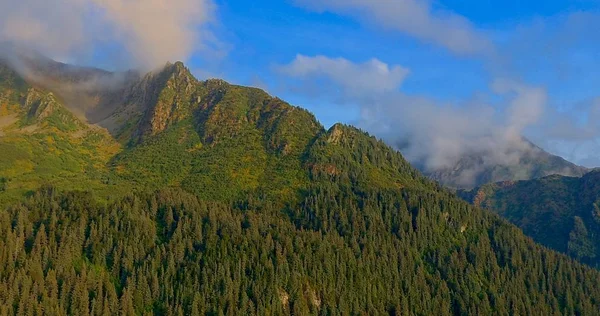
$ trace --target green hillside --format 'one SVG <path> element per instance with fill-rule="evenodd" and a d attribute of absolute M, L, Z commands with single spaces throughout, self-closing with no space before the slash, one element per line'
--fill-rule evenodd
<path fill-rule="evenodd" d="M 109 185 L 111 172 L 108 163 L 115 154 L 121 150 L 121 145 L 117 142 L 104 130 L 88 125 L 67 109 L 57 95 L 42 88 L 25 83 L 17 74 L 5 66 L 0 66 L 0 150 L 0 179 L 2 183 L 0 198 L 0 203 L 20 200 L 23 196 L 45 184 L 52 184 L 65 189 L 97 189 L 101 195 L 108 195 L 116 189 Z"/>
<path fill-rule="evenodd" d="M 483 186 L 472 191 L 458 193 L 463 197 L 477 206 L 491 210 L 506 218 L 521 228 L 528 235 L 540 243 L 557 250 L 566 253 L 579 260 L 596 266 L 600 265 L 600 172 L 593 171 L 580 178 L 556 176 L 552 176 L 536 180 L 498 183 Z"/>
<path fill-rule="evenodd" d="M 311 114 L 256 89 L 231 85 L 219 80 L 197 81 L 180 62 L 143 77 L 116 94 L 124 99 L 106 117 L 112 124 L 109 130 L 71 114 L 72 105 L 42 87 L 20 89 L 11 78 L 8 90 L 21 92 L 9 108 L 12 121 L 1 129 L 0 146 L 6 146 L 0 173 L 5 174 L 0 198 L 7 206 L 0 217 L 0 314 L 99 315 L 219 315 L 223 314 L 416 315 L 562 315 L 596 315 L 600 307 L 600 272 L 534 243 L 517 228 L 489 212 L 475 208 L 421 175 L 395 150 L 354 127 L 337 124 L 326 131 Z M 29 107 L 25 101 L 34 88 L 51 107 Z M 50 115 L 39 115 L 44 108 L 53 109 Z M 14 166 L 28 163 L 29 169 Z"/>

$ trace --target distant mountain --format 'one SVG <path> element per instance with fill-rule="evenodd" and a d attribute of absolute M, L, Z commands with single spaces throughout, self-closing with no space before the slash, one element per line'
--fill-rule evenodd
<path fill-rule="evenodd" d="M 198 81 L 181 62 L 144 75 L 113 73 L 52 63 L 48 66 L 27 66 L 28 72 L 9 63 L 0 67 L 0 203 L 5 207 L 0 216 L 0 314 L 115 315 L 221 315 L 319 314 L 332 315 L 489 315 L 562 314 L 595 315 L 600 307 L 600 272 L 538 245 L 502 218 L 474 207 L 420 174 L 401 154 L 355 127 L 337 124 L 326 130 L 310 113 L 257 89 L 232 85 L 220 80 Z"/>
<path fill-rule="evenodd" d="M 567 177 L 555 175 L 539 179 L 524 181 L 509 181 L 485 185 L 471 191 L 460 191 L 459 195 L 479 207 L 491 210 L 508 219 L 539 243 L 568 254 L 579 260 L 596 266 L 600 266 L 600 171 L 595 170 L 581 177 Z"/>
<path fill-rule="evenodd" d="M 481 152 L 466 154 L 450 167 L 443 167 L 435 169 L 427 168 L 420 168 L 427 176 L 445 186 L 458 189 L 469 189 L 489 183 L 505 181 L 530 180 L 556 174 L 566 176 L 580 177 L 587 173 L 589 169 L 571 163 L 560 157 L 550 154 L 524 138 L 519 145 L 510 150 L 506 155 L 512 157 L 511 161 L 499 161 L 493 158 L 494 153 L 488 152 Z"/>

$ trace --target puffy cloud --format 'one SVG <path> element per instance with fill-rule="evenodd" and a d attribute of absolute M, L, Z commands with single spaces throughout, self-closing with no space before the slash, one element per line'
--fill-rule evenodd
<path fill-rule="evenodd" d="M 522 137 L 523 130 L 527 127 L 537 123 L 543 115 L 547 102 L 547 94 L 545 90 L 541 88 L 531 87 L 508 80 L 501 79 L 495 81 L 492 85 L 492 89 L 499 94 L 513 94 L 515 95 L 509 103 L 507 123 L 506 137 L 518 138 Z"/>
<path fill-rule="evenodd" d="M 407 95 L 401 92 L 401 86 L 409 72 L 402 66 L 390 66 L 380 61 L 364 63 L 356 63 L 343 59 L 333 59 L 320 56 L 312 58 L 300 56 L 289 64 L 278 67 L 287 75 L 304 78 L 307 85 L 325 77 L 329 83 L 324 91 L 339 91 L 338 102 L 359 105 L 361 114 L 358 125 L 386 140 L 389 144 L 397 144 L 408 159 L 430 170 L 454 166 L 460 158 L 473 153 L 485 153 L 485 164 L 509 165 L 518 163 L 520 155 L 532 147 L 522 139 L 522 135 L 526 129 L 539 123 L 547 103 L 547 95 L 546 90 L 507 80 L 495 80 L 491 86 L 500 102 L 496 105 L 488 99 L 475 99 L 459 104 L 441 103 L 429 98 Z M 305 85 L 296 90 L 301 91 L 304 87 L 306 93 L 310 93 L 312 87 Z"/>
<path fill-rule="evenodd" d="M 439 8 L 432 0 L 296 0 L 297 4 L 314 11 L 335 13 L 414 37 L 423 41 L 445 47 L 454 53 L 479 57 L 491 78 L 508 78 L 491 82 L 486 98 L 475 101 L 460 101 L 455 104 L 445 104 L 430 98 L 409 96 L 401 92 L 400 85 L 403 81 L 395 82 L 397 90 L 376 91 L 365 85 L 361 88 L 349 88 L 348 84 L 331 76 L 329 80 L 338 82 L 332 86 L 314 85 L 312 90 L 337 94 L 334 102 L 359 104 L 362 112 L 362 124 L 370 125 L 369 130 L 384 138 L 406 144 L 409 140 L 418 145 L 402 152 L 430 166 L 448 165 L 469 148 L 500 148 L 521 147 L 523 134 L 547 150 L 571 161 L 592 167 L 598 165 L 600 153 L 600 129 L 596 123 L 600 115 L 600 107 L 592 92 L 597 84 L 594 60 L 600 46 L 589 40 L 598 24 L 598 12 L 574 12 L 520 22 L 509 27 L 505 25 L 493 30 L 478 29 L 464 17 Z M 489 161 L 514 161 L 509 157 L 492 155 Z M 292 89 L 307 93 L 311 87 L 306 84 Z M 594 99 L 581 102 L 585 98 Z"/>
<path fill-rule="evenodd" d="M 170 60 L 185 59 L 196 49 L 202 45 L 204 26 L 210 19 L 214 6 L 210 0 L 26 0 L 0 2 L 0 41 L 8 41 L 33 48 L 52 57 L 62 59 L 75 59 L 85 54 L 93 55 L 98 53 L 98 45 L 117 46 L 113 51 L 126 50 L 117 57 L 143 67 L 155 67 Z"/>
<path fill-rule="evenodd" d="M 297 55 L 295 59 L 288 65 L 277 67 L 280 72 L 291 77 L 302 79 L 307 79 L 313 82 L 323 79 L 330 80 L 344 90 L 344 93 L 352 96 L 359 95 L 363 96 L 368 94 L 389 92 L 395 90 L 402 83 L 409 73 L 409 69 L 399 66 L 391 66 L 376 59 L 372 59 L 363 63 L 355 63 L 343 58 L 330 58 L 323 56 L 310 57 L 302 55 Z"/>
<path fill-rule="evenodd" d="M 458 54 L 492 54 L 494 49 L 493 44 L 464 17 L 449 11 L 434 8 L 430 0 L 295 0 L 296 4 L 320 12 L 327 11 L 352 16 L 368 22 L 379 25 L 387 29 L 399 31 L 424 41 L 440 45 Z"/>

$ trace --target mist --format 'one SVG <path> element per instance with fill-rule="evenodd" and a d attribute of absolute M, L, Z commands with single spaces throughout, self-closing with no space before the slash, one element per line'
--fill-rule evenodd
<path fill-rule="evenodd" d="M 202 48 L 204 37 L 209 37 L 206 26 L 210 21 L 215 6 L 209 0 L 20 0 L 18 1 L 0 1 L 0 42 L 9 42 L 41 53 L 50 58 L 72 64 L 95 64 L 102 63 L 114 69 L 138 68 L 148 70 L 158 67 L 169 61 L 186 60 L 194 51 Z M 104 55 L 98 55 L 101 50 Z"/>
<path fill-rule="evenodd" d="M 123 102 L 118 96 L 145 73 L 161 70 L 168 61 L 185 61 L 193 54 L 204 49 L 212 39 L 209 28 L 216 7 L 210 0 L 21 0 L 17 1 L 0 1 L 0 60 L 7 63 L 30 83 L 56 93 L 73 113 L 91 123 L 101 121 Z M 94 67 L 83 67 L 74 65 L 91 65 Z M 95 67 L 112 70 L 107 71 Z"/>
<path fill-rule="evenodd" d="M 499 80 L 493 83 L 493 87 L 503 98 L 500 104 L 492 104 L 490 100 L 478 99 L 459 104 L 445 104 L 423 97 L 414 97 L 396 93 L 385 96 L 380 96 L 370 102 L 361 102 L 361 117 L 357 124 L 383 138 L 389 143 L 398 147 L 408 159 L 429 170 L 453 167 L 464 155 L 485 153 L 485 164 L 516 164 L 522 152 L 532 148 L 523 138 L 524 130 L 534 124 L 541 118 L 546 104 L 546 94 L 543 89 L 527 86 L 513 82 Z"/>
<path fill-rule="evenodd" d="M 346 59 L 299 55 L 288 64 L 276 66 L 279 73 L 289 78 L 287 84 L 294 93 L 300 93 L 340 108 L 357 108 L 360 114 L 352 123 L 383 139 L 390 145 L 397 148 L 412 163 L 427 173 L 459 171 L 454 180 L 463 187 L 471 187 L 485 173 L 498 168 L 521 170 L 537 170 L 536 166 L 528 164 L 549 158 L 537 144 L 542 140 L 565 140 L 569 137 L 582 137 L 578 140 L 592 139 L 598 134 L 595 122 L 586 120 L 583 125 L 578 116 L 584 116 L 593 120 L 600 112 L 598 107 L 582 105 L 583 113 L 557 111 L 546 88 L 499 76 L 488 84 L 489 93 L 474 94 L 471 98 L 463 101 L 446 102 L 427 96 L 410 95 L 403 92 L 402 87 L 405 80 L 410 80 L 411 71 L 399 65 L 390 65 L 376 59 L 362 62 L 352 62 Z M 568 169 L 545 169 L 549 174 L 578 175 L 583 168 L 573 166 Z M 541 142 L 544 148 L 548 142 Z"/>

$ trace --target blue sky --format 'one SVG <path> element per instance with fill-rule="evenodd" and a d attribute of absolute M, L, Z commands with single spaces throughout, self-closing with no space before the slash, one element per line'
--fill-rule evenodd
<path fill-rule="evenodd" d="M 199 79 L 221 78 L 236 84 L 255 86 L 314 113 L 327 128 L 337 122 L 354 124 L 387 141 L 390 145 L 409 144 L 401 152 L 411 160 L 422 160 L 433 167 L 449 164 L 462 154 L 479 150 L 499 152 L 490 162 L 511 160 L 508 153 L 521 142 L 521 134 L 550 152 L 587 166 L 600 166 L 600 81 L 596 74 L 600 72 L 600 46 L 597 32 L 600 28 L 600 0 L 548 0 L 544 1 L 490 0 L 303 0 L 264 1 L 226 0 L 21 0 L 17 2 L 0 2 L 0 41 L 12 41 L 31 46 L 57 60 L 112 69 L 135 67 L 149 69 L 158 67 L 168 61 L 183 60 Z"/>
<path fill-rule="evenodd" d="M 483 123 L 474 124 L 477 131 L 462 127 L 460 133 L 445 127 L 434 132 L 451 134 L 456 138 L 440 139 L 460 146 L 479 133 L 506 134 L 515 129 L 546 149 L 576 162 L 590 166 L 600 165 L 596 126 L 592 121 L 600 85 L 596 74 L 600 72 L 600 47 L 595 29 L 599 28 L 600 1 L 558 1 L 442 0 L 438 1 L 330 0 L 259 1 L 217 0 L 216 20 L 210 28 L 219 42 L 220 56 L 198 52 L 187 61 L 199 78 L 220 77 L 234 83 L 261 87 L 293 104 L 308 108 L 326 127 L 338 122 L 356 124 L 393 143 L 408 135 L 421 133 L 422 128 L 434 128 L 431 123 L 408 128 L 405 119 L 428 119 L 417 108 L 433 107 L 423 113 L 436 113 L 436 106 L 440 108 L 451 124 L 472 125 L 462 119 L 479 120 L 477 113 L 482 113 Z M 331 61 L 343 59 L 348 67 L 363 65 L 360 71 L 375 71 L 364 64 L 374 59 L 391 68 L 397 66 L 409 71 L 393 90 L 351 92 L 348 79 L 340 83 L 345 67 Z M 422 14 L 417 22 L 403 23 L 403 10 L 417 10 L 405 17 Z M 543 91 L 539 104 L 528 104 L 529 91 Z M 310 71 L 299 70 L 298 55 L 311 59 Z M 499 92 L 495 87 L 498 81 L 511 82 L 510 87 Z M 515 111 L 533 116 L 522 120 L 513 118 Z M 390 77 L 373 74 L 372 79 L 384 82 Z M 395 2 L 416 3 L 417 9 L 410 5 L 396 5 Z M 317 65 L 317 56 L 330 59 Z M 456 44 L 445 39 L 460 36 Z M 485 131 L 485 125 L 493 126 L 493 131 Z M 433 121 L 444 122 L 444 116 Z"/>
<path fill-rule="evenodd" d="M 215 76 L 220 76 L 241 84 L 254 84 L 262 80 L 272 86 L 279 80 L 273 72 L 273 65 L 288 63 L 298 54 L 310 56 L 321 55 L 332 57 L 342 57 L 355 62 L 377 58 L 389 64 L 402 65 L 411 69 L 411 75 L 402 87 L 408 93 L 424 94 L 444 99 L 468 98 L 474 92 L 486 89 L 490 75 L 482 58 L 457 56 L 443 47 L 433 45 L 402 33 L 383 29 L 372 23 L 362 23 L 355 18 L 333 13 L 319 13 L 294 5 L 294 1 L 266 1 L 218 0 L 217 37 L 226 44 L 227 56 L 218 62 L 199 56 L 190 60 L 191 66 Z M 589 0 L 514 1 L 484 0 L 479 1 L 446 0 L 434 2 L 433 6 L 443 8 L 465 17 L 476 26 L 490 33 L 490 38 L 502 43 L 503 37 L 519 37 L 518 28 L 528 26 L 539 20 L 548 19 L 543 35 L 547 37 L 554 36 L 553 27 L 560 28 L 558 19 L 570 13 L 594 11 L 600 7 L 600 2 Z M 533 83 L 556 85 L 570 84 L 555 78 L 558 74 L 548 75 L 549 70 L 542 63 L 535 69 L 517 69 L 520 77 Z M 559 91 L 569 97 L 594 93 L 586 89 L 595 85 L 591 75 L 585 80 L 579 80 L 569 88 L 577 91 Z M 597 51 L 585 56 L 585 46 L 583 54 L 570 56 L 561 62 L 570 62 L 574 69 L 580 63 L 593 68 L 591 62 Z M 593 38 L 589 38 L 591 51 L 599 47 Z M 523 63 L 531 62 L 530 55 Z M 577 76 L 588 74 L 577 72 Z"/>

